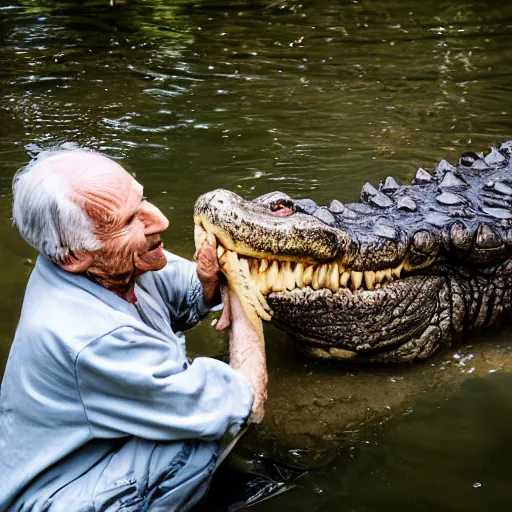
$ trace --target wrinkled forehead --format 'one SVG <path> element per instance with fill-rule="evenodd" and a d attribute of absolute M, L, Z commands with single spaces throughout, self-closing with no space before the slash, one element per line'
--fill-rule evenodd
<path fill-rule="evenodd" d="M 141 193 L 142 188 L 131 175 L 116 162 L 100 154 L 83 151 L 73 151 L 53 156 L 47 159 L 43 165 L 53 172 L 61 172 L 70 185 L 71 199 L 82 207 L 91 218 L 104 221 L 111 221 L 118 215 L 122 215 L 127 208 L 130 201 L 134 194 Z"/>

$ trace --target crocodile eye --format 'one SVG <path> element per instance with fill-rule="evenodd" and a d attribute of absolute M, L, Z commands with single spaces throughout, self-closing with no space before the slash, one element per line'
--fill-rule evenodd
<path fill-rule="evenodd" d="M 292 201 L 286 199 L 282 199 L 274 202 L 271 202 L 269 206 L 272 213 L 277 216 L 288 216 L 294 213 L 294 206 Z"/>

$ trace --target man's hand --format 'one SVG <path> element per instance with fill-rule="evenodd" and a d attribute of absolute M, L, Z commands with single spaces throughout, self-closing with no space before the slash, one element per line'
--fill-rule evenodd
<path fill-rule="evenodd" d="M 197 264 L 197 273 L 203 288 L 203 299 L 205 304 L 211 307 L 220 303 L 220 293 L 219 289 L 220 279 L 220 269 L 217 258 L 216 249 L 216 242 L 215 237 L 209 237 L 209 239 L 205 239 L 200 247 L 196 252 L 194 258 Z"/>

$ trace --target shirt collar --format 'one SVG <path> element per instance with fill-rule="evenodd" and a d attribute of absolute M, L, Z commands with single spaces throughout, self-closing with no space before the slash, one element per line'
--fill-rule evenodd
<path fill-rule="evenodd" d="M 125 312 L 134 316 L 138 317 L 138 314 L 133 304 L 130 303 L 109 290 L 81 274 L 72 273 L 64 270 L 59 267 L 47 258 L 41 254 L 37 258 L 35 269 L 34 270 L 42 273 L 48 280 L 57 284 L 64 283 L 72 285 L 84 290 L 108 305 L 119 311 Z"/>

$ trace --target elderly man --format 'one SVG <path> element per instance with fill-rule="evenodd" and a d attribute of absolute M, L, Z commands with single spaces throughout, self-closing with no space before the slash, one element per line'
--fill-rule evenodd
<path fill-rule="evenodd" d="M 233 324 L 230 339 L 230 365 L 210 358 L 197 358 L 190 364 L 186 357 L 183 332 L 197 323 L 217 301 L 219 281 L 215 248 L 206 241 L 197 253 L 197 265 L 164 251 L 159 234 L 169 226 L 166 217 L 143 197 L 143 187 L 117 163 L 99 154 L 83 150 L 57 150 L 42 153 L 16 176 L 13 185 L 13 220 L 24 239 L 41 252 L 26 290 L 22 312 L 3 379 L 0 397 L 0 511 L 169 511 L 190 509 L 205 494 L 213 471 L 249 417 L 260 421 L 265 391 L 265 364 L 262 343 L 251 330 L 235 297 L 230 297 Z"/>

